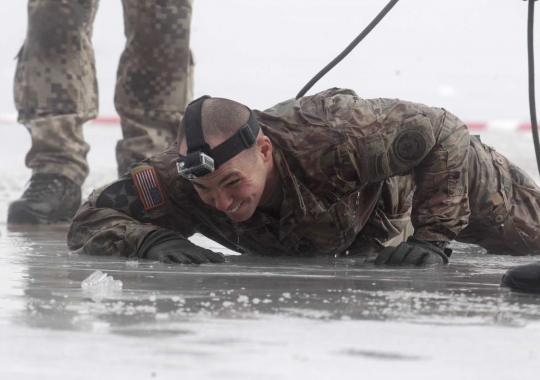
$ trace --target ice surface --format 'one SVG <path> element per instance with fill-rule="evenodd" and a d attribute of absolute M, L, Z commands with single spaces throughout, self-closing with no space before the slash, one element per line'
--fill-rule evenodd
<path fill-rule="evenodd" d="M 518 367 L 521 380 L 536 378 L 540 370 L 540 297 L 501 291 L 498 285 L 502 274 L 511 266 L 532 260 L 526 257 L 489 256 L 468 246 L 456 244 L 450 267 L 439 269 L 380 269 L 348 259 L 276 259 L 228 256 L 227 263 L 196 266 L 162 264 L 140 260 L 137 266 L 127 266 L 124 258 L 70 255 L 65 244 L 66 226 L 22 229 L 0 225 L 0 335 L 1 379 L 44 380 L 66 377 L 83 380 L 93 380 L 107 374 L 108 378 L 123 379 L 164 379 L 186 378 L 193 379 L 296 379 L 338 378 L 346 380 L 362 378 L 432 380 L 478 379 L 501 380 L 513 379 Z M 122 292 L 115 292 L 95 302 L 92 294 L 81 288 L 81 284 L 109 278 L 111 274 L 124 283 Z M 199 245 L 214 245 L 198 236 Z"/>
<path fill-rule="evenodd" d="M 137 267 L 139 264 L 140 263 L 136 260 L 127 260 L 126 262 L 126 266 L 131 267 Z"/>
<path fill-rule="evenodd" d="M 130 262 L 123 258 L 70 255 L 66 245 L 66 226 L 19 227 L 5 225 L 5 217 L 9 200 L 18 197 L 30 173 L 24 166 L 24 155 L 29 146 L 27 131 L 14 125 L 0 126 L 0 134 L 13 136 L 13 141 L 0 140 L 0 151 L 10 156 L 9 160 L 0 160 L 0 172 L 7 180 L 0 182 L 0 359 L 0 379 L 43 380 L 65 377 L 93 380 L 106 374 L 113 379 L 168 378 L 298 379 L 330 377 L 344 379 L 359 379 L 359 367 L 363 378 L 466 379 L 508 380 L 514 378 L 517 367 L 521 379 L 537 378 L 540 368 L 540 297 L 503 291 L 499 287 L 502 274 L 511 266 L 535 260 L 528 257 L 489 256 L 477 247 L 455 244 L 450 266 L 440 269 L 412 269 L 376 268 L 351 259 L 288 260 L 234 256 L 217 244 L 199 235 L 191 237 L 196 244 L 228 254 L 226 264 L 193 266 L 162 264 L 141 260 Z M 85 196 L 105 182 L 115 178 L 114 146 L 120 135 L 119 127 L 88 126 L 84 134 L 92 146 L 89 156 L 92 171 L 83 188 Z M 482 135 L 483 141 L 497 148 L 538 179 L 530 134 L 487 133 Z M 123 291 L 102 296 L 81 289 L 81 283 L 98 270 L 123 282 Z"/>
<path fill-rule="evenodd" d="M 140 260 L 138 266 L 128 267 L 122 258 L 69 255 L 65 243 L 65 228 L 7 229 L 3 226 L 0 241 L 0 335 L 1 379 L 44 380 L 66 377 L 82 380 L 92 380 L 105 376 L 112 379 L 285 379 L 392 379 L 439 380 L 472 379 L 506 380 L 516 378 L 516 370 L 520 379 L 536 379 L 540 369 L 540 297 L 499 291 L 498 283 L 506 268 L 531 259 L 485 255 L 464 245 L 456 245 L 451 266 L 440 270 L 418 269 L 379 269 L 347 259 L 291 260 L 228 256 L 228 263 L 193 266 L 156 264 Z M 107 272 L 125 283 L 125 289 L 98 302 L 89 299 L 81 284 L 86 278 L 102 279 Z"/>
<path fill-rule="evenodd" d="M 122 281 L 118 280 L 114 280 L 114 278 L 99 270 L 98 270 L 93 273 L 81 283 L 82 290 L 88 291 L 95 294 L 107 295 L 111 295 L 122 290 L 123 285 Z"/>

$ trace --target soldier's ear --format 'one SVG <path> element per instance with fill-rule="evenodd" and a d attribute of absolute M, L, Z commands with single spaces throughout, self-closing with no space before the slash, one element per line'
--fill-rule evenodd
<path fill-rule="evenodd" d="M 272 159 L 273 149 L 272 143 L 268 137 L 263 135 L 264 136 L 260 136 L 257 140 L 258 149 L 260 152 L 265 162 Z"/>

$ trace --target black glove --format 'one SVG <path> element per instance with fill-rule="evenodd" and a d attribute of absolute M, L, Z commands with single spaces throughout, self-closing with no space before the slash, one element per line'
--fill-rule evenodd
<path fill-rule="evenodd" d="M 166 263 L 198 264 L 211 262 L 214 263 L 221 263 L 225 261 L 225 257 L 222 253 L 216 252 L 197 246 L 177 233 L 169 230 L 157 230 L 146 237 L 142 245 L 136 255 L 141 258 Z"/>
<path fill-rule="evenodd" d="M 386 247 L 380 252 L 375 261 L 375 265 L 404 266 L 412 265 L 416 266 L 437 265 L 445 265 L 449 262 L 448 258 L 452 251 L 449 249 L 443 249 L 429 242 L 421 240 L 411 236 L 407 240 L 407 242 L 402 242 L 396 247 Z"/>

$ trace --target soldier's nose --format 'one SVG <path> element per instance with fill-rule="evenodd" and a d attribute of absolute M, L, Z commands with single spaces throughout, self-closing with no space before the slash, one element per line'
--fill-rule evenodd
<path fill-rule="evenodd" d="M 221 211 L 225 211 L 229 209 L 232 204 L 233 200 L 226 192 L 218 191 L 216 191 L 214 198 L 215 207 L 219 210 Z"/>

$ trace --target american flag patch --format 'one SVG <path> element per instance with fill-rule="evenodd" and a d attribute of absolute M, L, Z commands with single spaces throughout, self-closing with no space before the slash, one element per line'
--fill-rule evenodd
<path fill-rule="evenodd" d="M 134 173 L 133 174 L 134 181 L 138 191 L 141 200 L 146 211 L 150 210 L 165 204 L 165 200 L 154 169 L 152 168 L 147 168 Z"/>

